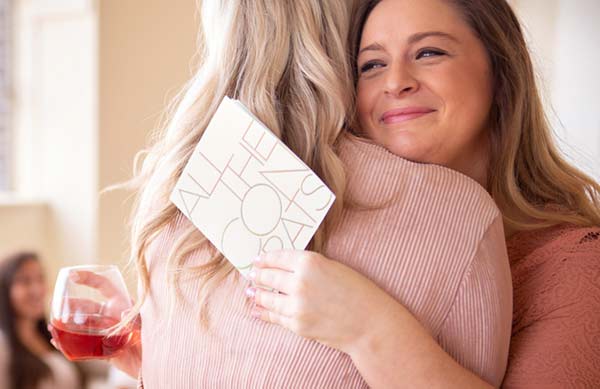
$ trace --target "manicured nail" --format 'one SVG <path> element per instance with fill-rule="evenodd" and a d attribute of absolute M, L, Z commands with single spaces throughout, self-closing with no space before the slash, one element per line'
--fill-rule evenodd
<path fill-rule="evenodd" d="M 254 298 L 256 293 L 256 289 L 251 287 L 245 290 L 245 293 L 248 297 L 253 298 Z"/>

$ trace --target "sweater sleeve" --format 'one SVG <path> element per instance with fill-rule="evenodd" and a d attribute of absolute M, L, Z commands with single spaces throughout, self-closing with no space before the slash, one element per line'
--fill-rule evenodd
<path fill-rule="evenodd" d="M 600 387 L 600 238 L 600 229 L 587 241 L 585 237 L 579 243 L 562 242 L 553 249 L 542 252 L 545 257 L 527 276 L 526 290 L 515 303 L 527 311 L 528 320 L 520 325 L 513 334 L 509 364 L 503 387 L 508 388 L 567 387 L 596 388 Z"/>
<path fill-rule="evenodd" d="M 438 342 L 456 361 L 495 387 L 499 387 L 506 370 L 510 340 L 512 315 L 512 286 L 509 263 L 506 248 L 501 216 L 497 216 L 488 228 L 479 245 L 471 263 L 462 280 L 460 288 L 437 337 Z"/>

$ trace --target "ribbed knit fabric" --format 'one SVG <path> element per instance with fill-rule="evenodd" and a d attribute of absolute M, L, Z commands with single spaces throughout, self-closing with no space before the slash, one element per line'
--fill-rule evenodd
<path fill-rule="evenodd" d="M 355 269 L 371 279 L 410 310 L 449 353 L 463 365 L 495 386 L 500 385 L 506 368 L 512 315 L 512 288 L 500 213 L 484 189 L 467 177 L 446 168 L 409 162 L 368 141 L 349 137 L 342 142 L 340 153 L 348 172 L 348 190 L 354 200 L 363 205 L 381 205 L 375 209 L 346 209 L 341 224 L 328 242 L 325 255 Z M 142 375 L 145 389 L 164 388 L 363 388 L 368 387 L 348 355 L 314 341 L 303 338 L 284 328 L 250 317 L 251 303 L 243 294 L 248 282 L 236 275 L 229 276 L 211 297 L 209 307 L 212 329 L 207 333 L 199 326 L 199 281 L 186 278 L 178 284 L 183 300 L 169 307 L 165 269 L 166 258 L 172 243 L 189 222 L 181 215 L 152 243 L 147 258 L 151 281 L 151 292 L 142 309 Z M 186 260 L 186 266 L 198 265 L 207 260 L 207 252 L 195 252 Z"/>

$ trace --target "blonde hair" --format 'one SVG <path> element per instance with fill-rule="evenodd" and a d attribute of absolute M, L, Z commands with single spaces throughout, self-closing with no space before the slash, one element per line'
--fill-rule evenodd
<path fill-rule="evenodd" d="M 270 0 L 207 0 L 198 2 L 201 23 L 198 38 L 198 64 L 196 73 L 171 105 L 165 127 L 155 135 L 153 145 L 136 158 L 136 166 L 140 156 L 145 156 L 142 166 L 127 186 L 138 191 L 131 222 L 131 262 L 135 263 L 142 293 L 128 319 L 137 314 L 149 289 L 149 274 L 145 259 L 150 243 L 166 228 L 174 223 L 180 212 L 169 200 L 170 193 L 223 97 L 228 96 L 241 101 L 323 179 L 336 195 L 338 199 L 311 243 L 310 248 L 317 251 L 322 249 L 331 228 L 340 217 L 345 186 L 344 170 L 335 148 L 347 118 L 346 113 L 352 111 L 352 78 L 346 44 L 351 12 L 347 0 L 312 0 L 292 1 Z M 166 258 L 170 285 L 177 285 L 185 259 L 202 248 L 212 255 L 201 266 L 185 268 L 186 276 L 196 277 L 202 286 L 199 302 L 201 306 L 201 323 L 208 328 L 206 305 L 212 291 L 235 269 L 194 226 L 190 226 L 176 237 Z"/>
<path fill-rule="evenodd" d="M 582 226 L 600 226 L 600 185 L 591 178 L 565 160 L 555 143 L 551 129 L 545 114 L 537 86 L 531 58 L 519 21 L 508 3 L 504 0 L 448 0 L 459 11 L 487 49 L 492 64 L 495 92 L 490 116 L 492 152 L 487 187 L 503 214 L 505 225 L 516 230 L 529 230 L 552 226 L 561 223 L 570 223 Z M 381 0 L 364 0 L 353 12 L 350 40 L 352 55 L 353 77 L 356 83 L 357 78 L 356 59 L 364 26 L 369 15 Z"/>

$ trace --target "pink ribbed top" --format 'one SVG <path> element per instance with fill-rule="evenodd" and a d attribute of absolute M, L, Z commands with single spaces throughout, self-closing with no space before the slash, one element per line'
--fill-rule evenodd
<path fill-rule="evenodd" d="M 367 276 L 408 308 L 455 359 L 493 385 L 500 385 L 506 368 L 511 326 L 512 302 L 511 278 L 500 213 L 484 189 L 467 177 L 443 167 L 413 163 L 397 157 L 381 147 L 357 138 L 347 138 L 341 144 L 340 155 L 347 167 L 349 192 L 357 202 L 371 204 L 394 200 L 376 210 L 345 210 L 342 222 L 328 243 L 325 255 L 349 266 Z M 249 283 L 236 273 L 227 278 L 210 298 L 209 310 L 212 328 L 208 333 L 199 326 L 199 281 L 190 279 L 179 282 L 183 300 L 170 306 L 165 273 L 165 261 L 169 248 L 180 232 L 191 224 L 180 214 L 169 228 L 165 229 L 151 245 L 147 259 L 151 281 L 151 293 L 142 308 L 142 375 L 145 388 L 368 388 L 348 355 L 314 341 L 303 338 L 284 328 L 254 319 L 250 315 L 251 303 L 243 293 Z M 195 252 L 187 259 L 186 266 L 198 265 L 207 259 L 207 252 Z"/>

